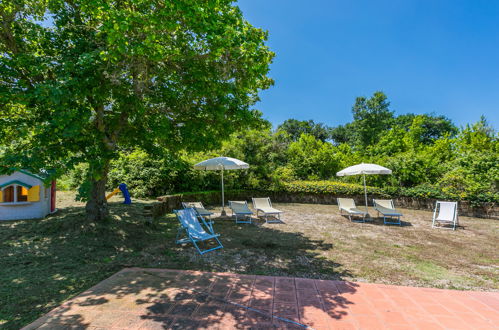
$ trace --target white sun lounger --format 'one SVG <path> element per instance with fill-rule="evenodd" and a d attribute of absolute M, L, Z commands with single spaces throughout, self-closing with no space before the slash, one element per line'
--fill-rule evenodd
<path fill-rule="evenodd" d="M 339 209 L 341 215 L 343 211 L 347 212 L 350 221 L 363 222 L 367 221 L 365 219 L 368 214 L 366 211 L 361 210 L 357 208 L 353 199 L 349 198 L 338 198 L 337 200 Z M 352 216 L 362 216 L 362 220 L 352 220 Z"/>
<path fill-rule="evenodd" d="M 281 223 L 280 214 L 284 212 L 279 210 L 272 207 L 271 201 L 269 197 L 265 197 L 267 198 L 252 198 L 253 206 L 253 208 L 257 210 L 257 217 L 259 216 L 259 212 L 262 212 L 265 217 L 266 223 Z M 278 219 L 274 220 L 268 220 L 268 215 L 274 215 Z"/>
<path fill-rule="evenodd" d="M 394 205 L 393 200 L 385 200 L 373 199 L 374 207 L 374 208 L 378 213 L 378 217 L 380 213 L 383 215 L 384 224 L 396 224 L 401 225 L 400 217 L 404 215 L 402 214 L 395 209 Z M 392 219 L 391 221 L 387 221 L 387 218 Z M 396 219 L 398 221 L 393 221 Z"/>
<path fill-rule="evenodd" d="M 209 211 L 205 208 L 201 202 L 182 202 L 182 205 L 184 209 L 187 208 L 194 208 L 197 214 L 203 217 L 208 217 L 211 221 L 211 217 L 214 213 Z"/>
<path fill-rule="evenodd" d="M 252 219 L 251 217 L 254 213 L 250 210 L 246 201 L 229 201 L 229 206 L 232 212 L 232 215 L 236 215 L 235 216 L 236 223 L 252 223 Z M 243 220 L 239 220 L 239 217 L 242 217 Z"/>
<path fill-rule="evenodd" d="M 433 215 L 432 228 L 437 227 L 448 229 L 453 229 L 454 231 L 459 224 L 458 221 L 458 206 L 457 202 L 451 202 L 437 201 Z M 445 225 L 449 225 L 452 227 L 441 226 L 437 226 L 437 224 Z"/>

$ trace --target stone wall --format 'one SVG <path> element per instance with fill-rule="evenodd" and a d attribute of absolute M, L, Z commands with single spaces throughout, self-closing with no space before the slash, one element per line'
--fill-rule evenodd
<path fill-rule="evenodd" d="M 226 200 L 246 200 L 251 203 L 251 197 L 270 197 L 273 202 L 292 203 L 327 204 L 337 205 L 337 198 L 342 197 L 353 198 L 357 205 L 365 205 L 365 195 L 339 196 L 332 194 L 313 194 L 299 193 L 277 192 L 253 191 L 226 191 L 225 196 Z M 221 198 L 220 192 L 200 192 L 174 195 L 170 195 L 158 197 L 158 202 L 153 204 L 153 216 L 156 218 L 172 212 L 173 210 L 182 208 L 181 202 L 201 201 L 206 205 L 219 205 Z M 499 209 L 497 205 L 493 203 L 489 203 L 478 206 L 473 206 L 469 201 L 461 201 L 458 203 L 459 211 L 459 215 L 464 216 L 499 219 Z M 421 210 L 433 211 L 435 206 L 436 199 L 430 199 L 407 197 L 392 198 L 396 206 L 400 208 L 416 209 Z M 372 200 L 378 196 L 368 195 L 368 204 L 372 206 Z"/>

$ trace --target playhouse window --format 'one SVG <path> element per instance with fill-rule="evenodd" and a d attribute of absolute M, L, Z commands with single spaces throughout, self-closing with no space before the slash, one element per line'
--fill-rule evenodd
<path fill-rule="evenodd" d="M 24 202 L 28 201 L 28 189 L 22 186 L 17 186 L 17 202 Z"/>
<path fill-rule="evenodd" d="M 6 187 L 3 191 L 3 202 L 8 203 L 10 202 L 14 202 L 14 195 L 15 197 L 14 190 L 14 186 L 13 185 Z"/>

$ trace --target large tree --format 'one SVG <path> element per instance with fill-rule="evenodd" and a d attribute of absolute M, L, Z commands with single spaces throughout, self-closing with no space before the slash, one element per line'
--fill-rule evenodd
<path fill-rule="evenodd" d="M 51 167 L 63 171 L 81 162 L 90 164 L 87 179 L 88 192 L 87 213 L 90 220 L 104 219 L 108 213 L 105 191 L 110 161 L 116 158 L 121 149 L 139 147 L 150 152 L 157 152 L 163 148 L 205 149 L 216 145 L 232 132 L 259 120 L 260 113 L 250 108 L 258 99 L 258 91 L 269 87 L 273 82 L 267 75 L 273 54 L 265 44 L 267 33 L 249 24 L 231 0 L 13 0 L 0 3 L 0 150 L 0 168 L 5 172 L 19 166 L 33 170 Z"/>
<path fill-rule="evenodd" d="M 413 136 L 421 143 L 426 144 L 432 144 L 437 140 L 445 136 L 454 137 L 458 132 L 458 128 L 454 125 L 450 119 L 442 115 L 428 114 L 424 114 L 418 115 L 410 113 L 397 116 L 394 121 L 394 124 L 399 126 L 407 131 L 408 131 L 417 127 L 417 135 Z"/>
<path fill-rule="evenodd" d="M 391 127 L 393 119 L 393 112 L 389 109 L 390 103 L 387 99 L 387 97 L 382 91 L 377 91 L 370 98 L 362 97 L 357 97 L 352 108 L 352 112 L 354 120 L 353 123 L 355 134 L 355 141 L 358 146 L 364 148 L 377 142 L 379 135 Z"/>
<path fill-rule="evenodd" d="M 330 128 L 326 125 L 322 123 L 316 123 L 312 120 L 304 120 L 302 121 L 294 119 L 286 119 L 282 124 L 278 126 L 277 130 L 284 131 L 288 133 L 291 140 L 296 141 L 300 138 L 302 134 L 306 134 L 314 136 L 315 138 L 324 142 L 330 138 Z"/>

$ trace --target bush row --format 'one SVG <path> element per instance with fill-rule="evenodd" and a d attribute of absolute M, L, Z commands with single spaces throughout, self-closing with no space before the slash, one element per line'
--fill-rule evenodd
<path fill-rule="evenodd" d="M 491 192 L 474 195 L 447 193 L 435 186 L 426 184 L 408 188 L 390 186 L 384 187 L 378 187 L 366 186 L 368 195 L 376 195 L 382 197 L 403 197 L 426 198 L 460 200 L 467 200 L 476 204 L 487 203 L 499 203 L 499 194 Z M 274 188 L 277 191 L 296 193 L 321 194 L 346 195 L 359 195 L 364 194 L 364 189 L 363 185 L 331 181 L 293 181 L 289 182 L 283 182 Z"/>

